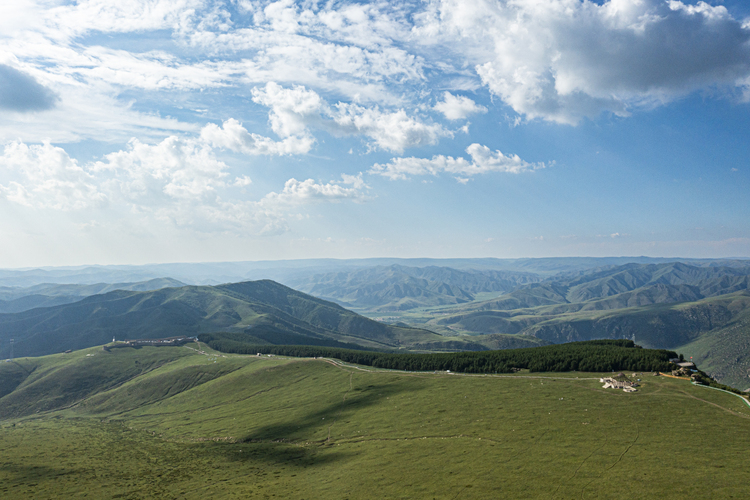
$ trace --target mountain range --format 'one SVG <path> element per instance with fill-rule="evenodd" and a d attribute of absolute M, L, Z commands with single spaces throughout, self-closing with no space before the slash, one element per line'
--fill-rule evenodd
<path fill-rule="evenodd" d="M 106 293 L 114 290 L 143 291 L 157 290 L 163 288 L 184 286 L 185 284 L 177 280 L 169 278 L 156 278 L 150 280 L 132 283 L 122 283 L 70 284 L 44 283 L 26 287 L 0 287 L 0 313 L 7 313 L 20 312 L 41 307 L 48 307 L 76 302 L 86 297 Z"/>
<path fill-rule="evenodd" d="M 632 338 L 645 347 L 678 350 L 697 359 L 719 381 L 745 388 L 750 374 L 750 265 L 747 260 L 695 261 L 636 258 L 624 263 L 619 259 L 499 259 L 419 260 L 303 261 L 244 264 L 167 265 L 152 267 L 149 272 L 193 269 L 223 271 L 222 278 L 240 270 L 244 273 L 285 273 L 285 285 L 267 279 L 214 285 L 191 286 L 173 276 L 137 282 L 17 285 L 0 287 L 0 343 L 0 357 L 40 355 L 103 344 L 114 338 L 150 338 L 218 332 L 247 336 L 254 343 L 314 345 L 393 351 L 433 351 L 501 349 L 605 338 Z M 97 277 L 96 270 L 44 270 L 46 277 L 72 272 Z M 37 270 L 19 271 L 27 281 Z M 11 281 L 12 272 L 0 271 L 0 278 Z M 107 272 L 116 274 L 127 270 L 107 268 Z"/>
<path fill-rule="evenodd" d="M 422 307 L 467 303 L 475 300 L 476 294 L 484 292 L 506 292 L 514 289 L 523 284 L 533 283 L 543 280 L 538 274 L 514 271 L 482 270 L 459 270 L 454 268 L 433 266 L 423 267 L 412 267 L 395 264 L 388 266 L 381 266 L 313 275 L 287 281 L 289 286 L 313 295 L 334 301 L 348 307 L 376 312 L 402 311 Z"/>
<path fill-rule="evenodd" d="M 423 329 L 391 325 L 369 319 L 330 302 L 310 296 L 269 280 L 214 286 L 187 286 L 149 291 L 118 290 L 88 297 L 74 303 L 0 315 L 0 352 L 9 356 L 12 338 L 14 356 L 35 356 L 99 345 L 117 339 L 159 338 L 219 331 L 242 332 L 264 342 L 339 346 L 389 350 L 409 348 L 419 350 L 482 350 L 502 345 L 504 336 L 486 336 L 478 343 L 470 337 L 448 338 Z M 510 339 L 514 347 L 539 345 L 543 343 L 534 339 Z"/>

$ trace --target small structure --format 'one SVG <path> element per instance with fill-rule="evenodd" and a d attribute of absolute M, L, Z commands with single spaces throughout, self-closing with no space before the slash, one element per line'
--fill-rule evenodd
<path fill-rule="evenodd" d="M 681 368 L 690 370 L 696 368 L 696 365 L 692 362 L 677 362 L 679 363 L 675 363 Z"/>
<path fill-rule="evenodd" d="M 685 376 L 689 376 L 694 370 L 691 369 L 687 367 L 681 367 L 677 370 L 673 370 L 671 375 L 678 377 Z"/>
<path fill-rule="evenodd" d="M 638 384 L 625 380 L 616 380 L 615 378 L 607 377 L 605 378 L 600 378 L 600 382 L 604 384 L 603 388 L 623 389 L 626 392 L 636 392 L 635 388 Z"/>
<path fill-rule="evenodd" d="M 157 339 L 139 339 L 127 340 L 123 342 L 119 342 L 113 346 L 108 346 L 109 348 L 130 347 L 153 346 L 180 346 L 186 343 L 198 341 L 195 337 L 183 336 L 177 336 L 175 337 Z"/>

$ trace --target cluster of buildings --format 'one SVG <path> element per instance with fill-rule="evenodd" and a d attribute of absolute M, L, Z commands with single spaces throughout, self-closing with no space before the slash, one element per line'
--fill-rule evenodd
<path fill-rule="evenodd" d="M 113 342 L 115 345 L 104 346 L 103 349 L 108 350 L 112 348 L 125 347 L 156 346 L 180 346 L 189 342 L 196 342 L 198 338 L 187 336 L 177 336 L 175 337 L 157 339 L 137 339 L 118 342 L 113 338 Z"/>

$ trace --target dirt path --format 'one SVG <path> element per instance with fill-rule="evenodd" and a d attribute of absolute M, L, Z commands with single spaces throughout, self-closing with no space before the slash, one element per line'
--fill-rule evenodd
<path fill-rule="evenodd" d="M 569 377 L 551 376 L 506 375 L 498 374 L 480 374 L 436 371 L 412 371 L 388 369 L 370 369 L 346 363 L 333 358 L 316 358 L 329 363 L 335 366 L 342 368 L 354 369 L 369 373 L 397 373 L 415 376 L 422 375 L 422 376 L 432 374 L 448 376 L 479 377 L 491 378 L 526 379 L 553 379 L 561 381 L 590 380 L 599 380 L 600 377 L 579 377 L 573 378 Z M 314 358 L 284 358 L 287 359 L 316 359 Z"/>

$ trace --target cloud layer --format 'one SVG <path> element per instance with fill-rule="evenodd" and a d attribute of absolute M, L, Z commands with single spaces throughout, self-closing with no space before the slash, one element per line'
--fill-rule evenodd
<path fill-rule="evenodd" d="M 600 4 L 585 0 L 492 1 L 480 0 L 465 2 L 446 0 L 431 3 L 431 15 L 419 29 L 426 33 L 433 33 L 444 46 L 461 39 L 469 41 L 455 45 L 455 51 L 471 59 L 483 85 L 522 116 L 530 119 L 537 118 L 573 125 L 585 117 L 592 118 L 605 111 L 625 116 L 634 108 L 667 102 L 700 88 L 716 85 L 745 87 L 750 64 L 750 29 L 740 20 L 734 19 L 724 6 L 712 6 L 702 2 L 693 5 L 674 0 L 612 0 Z"/>
<path fill-rule="evenodd" d="M 102 160 L 81 165 L 64 150 L 47 142 L 40 145 L 30 145 L 17 141 L 7 144 L 0 156 L 0 199 L 35 210 L 86 211 L 115 207 L 151 221 L 189 228 L 202 232 L 245 231 L 250 235 L 277 234 L 288 229 L 286 221 L 289 216 L 297 216 L 296 210 L 312 204 L 347 200 L 365 201 L 367 186 L 360 176 L 343 175 L 340 181 L 319 182 L 312 179 L 289 179 L 280 192 L 271 192 L 253 201 L 243 190 L 253 183 L 247 175 L 232 176 L 227 165 L 216 157 L 214 146 L 217 133 L 246 139 L 250 134 L 235 120 L 229 120 L 221 128 L 207 124 L 200 140 L 171 136 L 158 143 L 147 144 L 133 138 L 125 149 L 105 155 Z M 240 140 L 238 149 L 245 146 Z"/>
<path fill-rule="evenodd" d="M 459 181 L 464 182 L 470 177 L 491 172 L 510 173 L 516 174 L 546 167 L 543 163 L 530 163 L 523 160 L 517 155 L 505 155 L 499 151 L 492 151 L 486 146 L 475 143 L 467 147 L 466 152 L 470 157 L 471 161 L 461 157 L 455 158 L 450 156 L 436 155 L 429 159 L 425 158 L 405 157 L 395 158 L 386 164 L 376 164 L 370 169 L 369 173 L 387 177 L 392 180 L 407 179 L 413 176 L 431 175 L 436 176 L 443 172 L 455 175 Z"/>
<path fill-rule="evenodd" d="M 26 82 L 24 96 L 12 92 L 18 85 L 5 85 L 0 102 L 5 109 L 42 110 L 51 108 L 58 95 L 70 129 L 82 137 L 109 140 L 114 128 L 90 128 L 72 118 L 70 104 L 87 116 L 86 104 L 76 97 L 83 92 L 101 109 L 104 105 L 117 115 L 128 115 L 122 126 L 182 130 L 186 129 L 129 108 L 135 88 L 145 92 L 232 92 L 253 87 L 252 102 L 270 109 L 270 126 L 281 138 L 301 137 L 323 121 L 336 133 L 363 136 L 373 148 L 395 151 L 432 144 L 450 135 L 436 119 L 461 120 L 489 110 L 465 91 L 489 93 L 524 119 L 539 119 L 571 125 L 606 112 L 626 116 L 634 110 L 661 105 L 700 89 L 723 89 L 728 93 L 747 94 L 750 81 L 750 26 L 722 6 L 668 0 L 612 0 L 598 3 L 588 0 L 436 0 L 400 3 L 310 2 L 279 1 L 135 0 L 123 5 L 97 0 L 86 0 L 51 8 L 29 1 L 4 7 L 4 47 L 0 52 L 0 78 Z M 146 33 L 150 44 L 107 43 L 107 37 L 136 37 Z"/>

